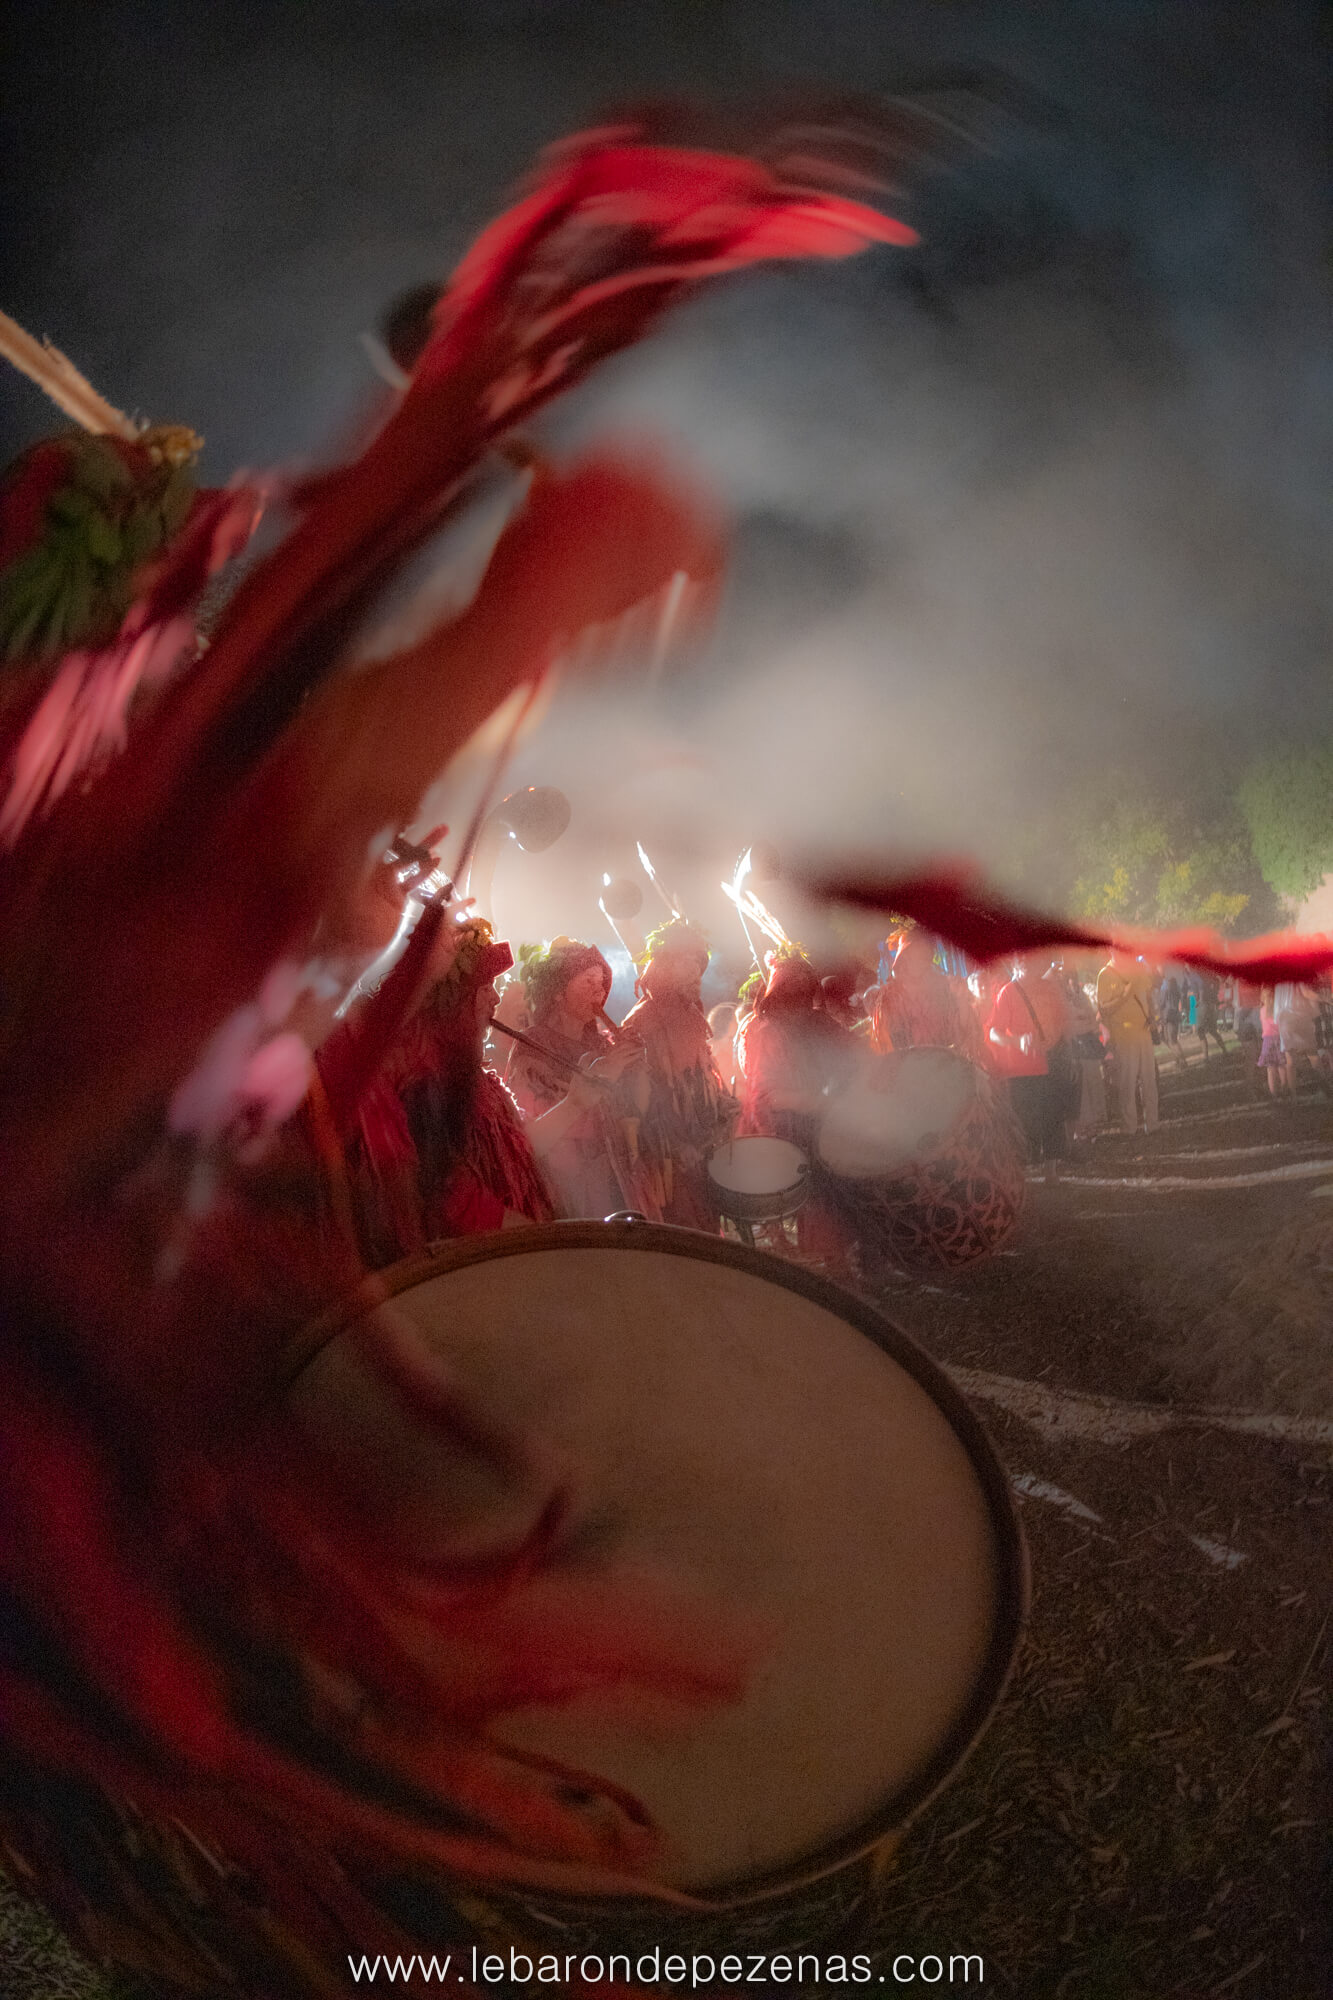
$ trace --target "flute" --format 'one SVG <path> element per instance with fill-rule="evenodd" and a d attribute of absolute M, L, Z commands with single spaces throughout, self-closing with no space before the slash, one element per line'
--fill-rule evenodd
<path fill-rule="evenodd" d="M 596 1012 L 602 1024 L 609 1033 L 613 1047 L 618 1047 L 627 1043 L 631 1046 L 642 1047 L 638 1036 L 631 1031 L 627 1034 L 623 1027 L 618 1025 L 609 1017 L 604 1008 L 599 1007 Z"/>
<path fill-rule="evenodd" d="M 542 1062 L 571 1075 L 580 1077 L 595 1084 L 598 1088 L 609 1089 L 615 1087 L 606 1079 L 592 1076 L 577 1063 L 555 1053 L 527 1035 L 492 1016 L 489 1023 L 490 1027 L 516 1042 L 540 1058 Z"/>

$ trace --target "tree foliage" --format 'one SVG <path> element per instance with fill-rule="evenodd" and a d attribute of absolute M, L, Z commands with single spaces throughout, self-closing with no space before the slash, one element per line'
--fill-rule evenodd
<path fill-rule="evenodd" d="M 1239 788 L 1239 802 L 1262 874 L 1280 896 L 1297 903 L 1310 894 L 1333 867 L 1333 744 L 1333 740 L 1270 755 L 1251 768 Z"/>
<path fill-rule="evenodd" d="M 1222 800 L 1201 808 L 1182 800 L 1162 801 L 1143 791 L 1085 811 L 1071 845 L 1072 882 L 1068 893 L 1074 912 L 1082 917 L 1170 927 L 1205 925 L 1223 932 L 1234 931 L 1243 917 L 1268 922 L 1272 897 L 1266 896 L 1245 823 L 1237 811 Z"/>

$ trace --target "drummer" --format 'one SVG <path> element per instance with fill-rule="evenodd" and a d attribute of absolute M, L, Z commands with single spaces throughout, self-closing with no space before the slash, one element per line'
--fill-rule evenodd
<path fill-rule="evenodd" d="M 623 1042 L 604 1012 L 612 981 L 611 966 L 595 946 L 562 936 L 526 957 L 521 971 L 530 1014 L 524 1044 L 514 1044 L 504 1079 L 525 1116 L 537 1120 L 568 1095 L 570 1070 L 592 1059 L 615 1090 L 603 1091 L 554 1145 L 546 1161 L 559 1209 L 567 1217 L 603 1218 L 617 1211 L 634 1210 L 655 1221 L 661 1220 L 667 1196 L 662 1155 L 642 1128 L 649 1087 L 637 1043 Z"/>
<path fill-rule="evenodd" d="M 770 957 L 765 986 L 738 1035 L 738 1056 L 742 1077 L 742 1130 L 784 1138 L 808 1152 L 813 1144 L 815 1123 L 824 1091 L 841 1081 L 854 1062 L 857 1051 L 851 1034 L 824 1009 L 821 981 L 812 961 L 800 945 L 779 947 Z"/>
<path fill-rule="evenodd" d="M 765 986 L 738 1035 L 738 1056 L 742 1077 L 741 1131 L 786 1139 L 810 1158 L 815 1157 L 819 1117 L 826 1093 L 850 1075 L 858 1059 L 858 1043 L 823 1009 L 821 984 L 816 968 L 799 944 L 779 947 L 771 956 Z M 828 1262 L 839 1262 L 851 1241 L 838 1219 L 816 1198 L 803 1207 L 797 1221 L 798 1242 L 803 1253 Z"/>
<path fill-rule="evenodd" d="M 879 1054 L 926 1047 L 966 1049 L 967 1029 L 957 1000 L 947 978 L 934 962 L 935 939 L 924 931 L 912 927 L 901 934 L 890 971 L 873 995 L 871 1040 Z"/>
<path fill-rule="evenodd" d="M 664 1159 L 666 1186 L 663 1221 L 715 1232 L 715 1212 L 707 1187 L 707 1159 L 735 1125 L 740 1106 L 725 1084 L 712 1055 L 709 1020 L 702 1007 L 701 988 L 711 955 L 707 938 L 687 922 L 676 918 L 649 935 L 638 983 L 641 999 L 626 1017 L 622 1029 L 643 1047 L 650 1092 L 641 1129 L 653 1151 Z"/>

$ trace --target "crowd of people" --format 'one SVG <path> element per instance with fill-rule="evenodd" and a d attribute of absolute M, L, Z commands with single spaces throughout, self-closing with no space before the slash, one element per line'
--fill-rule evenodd
<path fill-rule="evenodd" d="M 889 975 L 866 996 L 870 1038 L 879 1049 L 911 1046 L 915 1035 L 943 1039 L 1006 1081 L 1034 1160 L 1061 1158 L 1074 1144 L 1111 1128 L 1147 1135 L 1159 1124 L 1158 1048 L 1179 1072 L 1188 1068 L 1182 1033 L 1193 1037 L 1204 1068 L 1210 1063 L 1210 1046 L 1225 1056 L 1224 1027 L 1234 1033 L 1251 1093 L 1286 1096 L 1306 1086 L 1333 1093 L 1333 995 L 1327 974 L 1318 983 L 1260 987 L 1187 968 L 1152 966 L 1144 959 L 1117 951 L 1099 968 L 1039 955 L 951 980 L 933 961 L 929 938 L 915 943 L 911 934 L 900 943 Z M 946 1002 L 952 999 L 958 1014 L 950 1032 Z"/>
<path fill-rule="evenodd" d="M 406 902 L 390 860 L 373 877 L 355 928 L 362 942 L 379 927 L 385 946 L 316 1052 L 317 1082 L 305 1111 L 305 1137 L 321 1158 L 330 1226 L 346 1231 L 364 1262 L 376 1269 L 440 1240 L 568 1217 L 604 1218 L 622 1212 L 691 1227 L 717 1227 L 705 1184 L 708 1156 L 737 1122 L 741 1108 L 717 1067 L 700 988 L 711 954 L 702 935 L 685 922 L 669 922 L 651 935 L 638 970 L 638 1002 L 619 1026 L 606 1014 L 613 969 L 597 945 L 563 936 L 515 956 L 480 917 L 455 914 L 445 901 Z"/>
<path fill-rule="evenodd" d="M 622 1212 L 709 1231 L 719 1227 L 709 1159 L 735 1136 L 772 1135 L 816 1159 L 825 1107 L 876 1059 L 922 1050 L 949 1051 L 983 1076 L 1020 1125 L 1029 1164 L 1055 1164 L 1102 1130 L 1149 1134 L 1159 1125 L 1158 1061 L 1184 1064 L 1183 1036 L 1193 1036 L 1204 1065 L 1232 1031 L 1255 1089 L 1278 1098 L 1311 1083 L 1333 1089 L 1333 1003 L 1327 990 L 1294 985 L 1257 989 L 1114 952 L 1100 968 L 1047 954 L 970 971 L 915 927 L 886 940 L 878 968 L 849 961 L 822 972 L 799 946 L 779 945 L 745 981 L 735 999 L 705 1012 L 703 990 L 712 957 L 707 937 L 681 918 L 651 933 L 637 967 L 636 1002 L 618 1025 L 607 1013 L 613 967 L 595 943 L 562 936 L 514 955 L 483 920 L 432 902 L 411 905 L 387 861 L 371 884 L 356 934 L 394 937 L 317 1050 L 318 1084 L 305 1113 L 309 1139 L 324 1158 L 331 1221 L 351 1234 L 362 1257 L 377 1267 L 445 1238 L 567 1217 L 603 1218 Z M 817 1203 L 802 1225 L 811 1243 L 821 1234 Z"/>

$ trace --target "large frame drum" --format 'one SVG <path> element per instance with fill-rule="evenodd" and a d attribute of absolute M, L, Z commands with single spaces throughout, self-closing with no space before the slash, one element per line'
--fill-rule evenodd
<path fill-rule="evenodd" d="M 854 1078 L 829 1101 L 822 1118 L 817 1146 L 822 1188 L 852 1229 L 866 1259 L 918 1269 L 955 1269 L 996 1251 L 1011 1234 L 1022 1211 L 1026 1190 L 1026 1144 L 1002 1084 L 950 1049 L 926 1048 L 874 1055 L 858 1068 Z"/>
<path fill-rule="evenodd" d="M 527 1464 L 558 1468 L 574 1498 L 549 1561 L 573 1575 L 674 1593 L 708 1629 L 742 1623 L 758 1636 L 754 1663 L 737 1702 L 647 1718 L 599 1700 L 509 1714 L 491 1732 L 498 1740 L 578 1766 L 634 1793 L 664 1836 L 663 1881 L 699 1900 L 683 1909 L 649 1898 L 576 1902 L 395 1867 L 353 1870 L 348 1888 L 428 1954 L 451 1942 L 663 1944 L 786 1947 L 846 1923 L 878 1855 L 959 1766 L 1000 1701 L 1027 1614 L 1027 1559 L 1005 1475 L 977 1419 L 940 1369 L 900 1330 L 823 1278 L 721 1239 L 656 1225 L 577 1222 L 459 1241 L 371 1279 L 362 1298 L 307 1332 L 289 1363 L 282 1394 L 311 1439 L 339 1454 L 368 1511 L 391 1515 L 424 1556 L 523 1528 L 505 1515 L 505 1486 L 460 1465 L 365 1371 L 354 1327 L 363 1315 L 388 1310 L 444 1359 L 476 1415 L 475 1440 L 527 1434 Z M 145 1818 L 130 1801 L 35 1776 L 22 1801 L 0 1799 L 0 1826 L 71 1927 L 119 1960 L 170 1972 L 159 1990 L 264 1992 L 324 2000 L 345 1969 L 321 1962 L 252 1903 L 222 1854 L 201 1865 L 186 1828 Z"/>
<path fill-rule="evenodd" d="M 613 1722 L 595 1708 L 529 1711 L 495 1732 L 501 1739 L 598 1773 L 640 1798 L 666 1839 L 666 1881 L 729 1907 L 780 1898 L 873 1852 L 923 1805 L 962 1761 L 1001 1697 L 1027 1611 L 1027 1561 L 1005 1474 L 976 1418 L 942 1371 L 895 1325 L 824 1278 L 724 1240 L 648 1224 L 562 1223 L 447 1245 L 374 1281 L 440 1356 L 488 1421 L 518 1424 L 571 1470 L 577 1499 L 557 1562 L 609 1579 L 654 1576 L 726 1621 L 751 1618 L 768 1635 L 744 1699 L 664 1729 Z M 429 1443 L 374 1394 L 351 1341 L 329 1327 L 290 1392 L 305 1421 L 396 1485 L 398 1503 L 434 1534 L 440 1480 Z"/>

